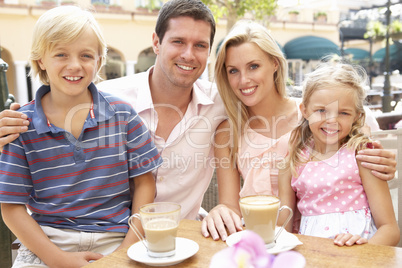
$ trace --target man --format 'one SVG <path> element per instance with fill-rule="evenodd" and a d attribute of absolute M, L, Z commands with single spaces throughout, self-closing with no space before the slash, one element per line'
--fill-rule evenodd
<path fill-rule="evenodd" d="M 210 82 L 198 79 L 205 69 L 212 45 L 215 32 L 215 23 L 212 13 L 200 0 L 171 0 L 164 4 L 160 11 L 152 38 L 152 43 L 154 51 L 157 55 L 155 66 L 146 72 L 100 83 L 97 87 L 101 90 L 110 92 L 124 99 L 131 104 L 140 116 L 148 123 L 148 127 L 154 136 L 154 140 L 163 158 L 164 162 L 155 174 L 157 182 L 157 193 L 155 201 L 167 201 L 180 203 L 182 207 L 182 218 L 196 219 L 205 192 L 213 175 L 213 152 L 211 143 L 216 127 L 224 118 L 224 108 L 215 86 Z"/>
<path fill-rule="evenodd" d="M 155 144 L 163 157 L 164 163 L 154 173 L 156 179 L 157 191 L 156 201 L 165 201 L 181 203 L 182 208 L 182 218 L 196 219 L 205 192 L 208 187 L 214 171 L 213 154 L 213 140 L 215 129 L 225 118 L 224 107 L 215 85 L 207 81 L 198 79 L 205 69 L 212 45 L 215 33 L 215 22 L 212 14 L 208 7 L 198 0 L 170 0 L 162 6 L 157 21 L 152 43 L 154 51 L 157 55 L 156 64 L 146 72 L 103 82 L 97 85 L 98 89 L 110 92 L 130 103 L 146 123 L 153 136 Z M 7 110 L 0 114 L 0 147 L 18 137 L 17 133 L 25 131 L 29 122 L 18 112 Z M 384 179 L 393 179 L 396 164 L 394 154 L 388 151 L 380 150 L 374 150 L 362 160 L 374 162 L 367 167 L 382 172 L 377 175 Z"/>

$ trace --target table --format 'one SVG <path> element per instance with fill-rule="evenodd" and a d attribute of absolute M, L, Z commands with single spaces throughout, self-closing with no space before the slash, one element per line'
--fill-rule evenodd
<path fill-rule="evenodd" d="M 363 245 L 357 245 L 350 247 L 339 247 L 334 245 L 332 239 L 320 238 L 301 235 L 296 235 L 303 244 L 296 247 L 294 250 L 301 253 L 306 259 L 306 267 L 377 267 L 402 267 L 402 248 L 367 244 Z M 200 247 L 199 251 L 192 257 L 179 264 L 171 267 L 194 267 L 199 268 L 204 267 L 208 267 L 212 256 L 221 249 L 227 247 L 225 243 L 221 241 L 214 241 L 210 238 L 204 238 L 201 234 L 201 222 L 189 220 L 181 220 L 178 232 L 178 236 L 188 238 L 197 242 Z M 132 260 L 127 255 L 127 249 L 122 249 L 86 266 L 88 268 L 139 267 L 150 267 Z"/>

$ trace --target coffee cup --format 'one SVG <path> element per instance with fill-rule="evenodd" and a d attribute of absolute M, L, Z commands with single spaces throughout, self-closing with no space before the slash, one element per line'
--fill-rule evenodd
<path fill-rule="evenodd" d="M 239 202 L 241 211 L 245 224 L 246 229 L 253 231 L 263 238 L 267 249 L 274 247 L 277 239 L 284 228 L 293 215 L 292 209 L 286 206 L 280 207 L 280 200 L 277 196 L 269 195 L 254 195 L 250 196 L 242 197 Z M 284 209 L 291 211 L 288 217 L 284 223 L 275 235 L 275 230 L 279 212 Z"/>
<path fill-rule="evenodd" d="M 128 222 L 131 228 L 145 247 L 150 257 L 168 257 L 175 254 L 177 231 L 180 219 L 181 206 L 179 204 L 167 202 L 158 202 L 156 203 L 147 204 L 139 208 L 139 213 L 134 214 L 129 218 Z M 143 229 L 145 234 L 145 238 L 135 225 L 134 220 L 136 219 L 140 220 Z"/>

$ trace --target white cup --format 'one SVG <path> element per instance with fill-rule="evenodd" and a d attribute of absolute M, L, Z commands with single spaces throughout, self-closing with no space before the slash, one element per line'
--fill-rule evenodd
<path fill-rule="evenodd" d="M 246 229 L 253 231 L 263 238 L 267 249 L 274 247 L 277 239 L 284 228 L 293 215 L 293 211 L 289 207 L 285 206 L 280 207 L 280 200 L 278 197 L 271 195 L 256 195 L 250 196 L 242 197 L 239 202 Z M 287 219 L 275 235 L 275 229 L 279 213 L 284 209 L 291 211 Z"/>
<path fill-rule="evenodd" d="M 131 216 L 128 221 L 131 228 L 146 248 L 149 256 L 152 257 L 167 257 L 175 254 L 177 231 L 180 219 L 181 206 L 179 204 L 167 202 L 158 202 L 156 203 L 147 204 L 139 208 L 139 212 Z M 133 223 L 135 219 L 141 220 L 141 225 L 145 233 L 145 238 Z"/>

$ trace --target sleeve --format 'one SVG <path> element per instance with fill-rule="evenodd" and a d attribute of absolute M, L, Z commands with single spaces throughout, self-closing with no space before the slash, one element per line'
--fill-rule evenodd
<path fill-rule="evenodd" d="M 0 162 L 0 203 L 11 203 L 24 204 L 28 203 L 29 197 L 33 189 L 32 179 L 24 148 L 23 147 L 20 138 L 5 146 L 1 155 Z"/>
<path fill-rule="evenodd" d="M 153 170 L 159 167 L 162 163 L 162 158 L 159 153 L 153 141 L 148 129 L 138 114 L 134 110 L 132 115 L 129 119 L 127 127 L 127 149 L 129 168 L 129 177 L 132 178 L 148 172 Z"/>

